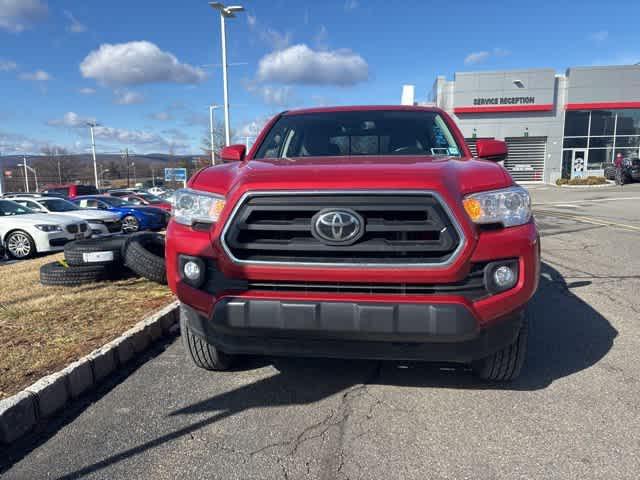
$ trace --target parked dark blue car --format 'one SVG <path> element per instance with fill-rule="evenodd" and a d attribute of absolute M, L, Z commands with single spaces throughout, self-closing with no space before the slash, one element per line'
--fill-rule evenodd
<path fill-rule="evenodd" d="M 80 196 L 73 199 L 73 202 L 82 208 L 91 208 L 116 212 L 120 214 L 123 232 L 134 232 L 144 230 L 160 230 L 166 227 L 170 218 L 170 214 L 159 208 L 147 206 L 137 206 L 132 204 L 117 197 L 105 195 L 92 195 L 88 196 Z"/>

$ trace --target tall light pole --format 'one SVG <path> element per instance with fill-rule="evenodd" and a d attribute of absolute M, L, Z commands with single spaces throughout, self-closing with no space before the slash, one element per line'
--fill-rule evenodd
<path fill-rule="evenodd" d="M 210 120 L 210 135 L 211 157 L 211 164 L 214 165 L 215 163 L 215 142 L 214 138 L 215 110 L 221 107 L 219 105 L 213 104 L 209 106 Z"/>
<path fill-rule="evenodd" d="M 235 18 L 235 12 L 240 12 L 244 10 L 244 7 L 239 5 L 227 7 L 220 2 L 210 2 L 209 5 L 220 12 L 221 28 L 221 39 L 222 59 L 223 81 L 224 105 L 225 137 L 225 144 L 227 147 L 230 143 L 230 131 L 229 108 L 228 83 L 228 67 L 226 46 L 225 18 Z"/>
<path fill-rule="evenodd" d="M 90 130 L 92 149 L 93 162 L 94 170 L 94 178 L 96 189 L 99 189 L 99 185 L 98 172 L 96 157 L 95 145 L 94 128 L 100 124 L 93 122 L 87 122 L 87 126 L 89 126 Z"/>
<path fill-rule="evenodd" d="M 29 188 L 28 177 L 27 172 L 30 171 L 34 174 L 35 184 L 35 192 L 38 192 L 39 188 L 37 173 L 36 169 L 31 167 L 27 164 L 26 156 L 23 156 L 23 163 L 16 166 L 20 167 L 24 167 L 25 181 L 26 192 L 28 193 L 29 192 Z"/>

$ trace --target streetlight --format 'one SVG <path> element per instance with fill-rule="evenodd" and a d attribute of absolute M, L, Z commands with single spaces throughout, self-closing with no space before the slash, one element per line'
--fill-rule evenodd
<path fill-rule="evenodd" d="M 221 40 L 222 58 L 223 80 L 224 106 L 225 132 L 225 145 L 229 147 L 230 141 L 229 112 L 228 81 L 227 76 L 228 65 L 227 61 L 226 42 L 225 18 L 235 18 L 235 12 L 239 12 L 244 11 L 244 7 L 239 5 L 227 7 L 220 2 L 210 2 L 209 5 L 220 12 L 221 26 Z"/>
<path fill-rule="evenodd" d="M 96 158 L 94 130 L 95 127 L 99 126 L 99 124 L 95 122 L 87 122 L 87 125 L 90 129 L 92 149 L 93 162 L 94 170 L 94 177 L 96 189 L 99 189 L 98 172 Z"/>
<path fill-rule="evenodd" d="M 215 163 L 215 156 L 214 152 L 215 148 L 214 133 L 214 128 L 215 110 L 221 107 L 219 105 L 213 104 L 209 106 L 210 120 L 210 134 L 211 156 L 211 162 L 213 166 Z"/>
<path fill-rule="evenodd" d="M 101 176 L 101 182 L 103 186 L 105 183 L 104 179 L 104 175 L 109 172 L 110 172 L 110 169 L 101 169 L 101 173 L 100 178 Z"/>
<path fill-rule="evenodd" d="M 39 188 L 37 173 L 36 169 L 33 168 L 28 165 L 27 166 L 27 161 L 26 156 L 23 156 L 23 163 L 16 165 L 19 167 L 24 167 L 25 183 L 26 191 L 28 194 L 29 190 L 28 175 L 28 171 L 30 171 L 34 174 L 35 182 L 35 192 L 38 192 Z"/>

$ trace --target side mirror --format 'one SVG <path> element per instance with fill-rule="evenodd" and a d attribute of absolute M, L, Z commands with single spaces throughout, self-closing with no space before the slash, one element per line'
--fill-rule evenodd
<path fill-rule="evenodd" d="M 220 153 L 220 156 L 223 162 L 228 162 L 243 161 L 245 156 L 246 150 L 246 146 L 242 144 L 235 145 L 231 145 L 223 148 Z"/>
<path fill-rule="evenodd" d="M 508 152 L 507 144 L 503 141 L 488 139 L 477 140 L 476 146 L 478 158 L 489 160 L 497 162 L 505 160 L 507 158 Z"/>

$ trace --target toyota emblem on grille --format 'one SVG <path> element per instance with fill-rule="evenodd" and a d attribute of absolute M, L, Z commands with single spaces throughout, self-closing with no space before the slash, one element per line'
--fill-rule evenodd
<path fill-rule="evenodd" d="M 312 220 L 312 234 L 319 240 L 327 244 L 334 245 L 346 245 L 351 244 L 361 238 L 364 233 L 364 221 L 362 217 L 354 211 L 346 209 L 329 209 L 321 211 L 314 216 Z"/>

